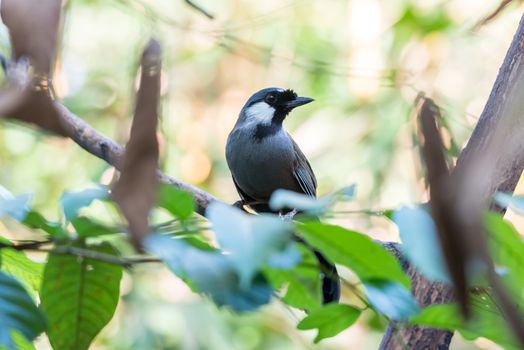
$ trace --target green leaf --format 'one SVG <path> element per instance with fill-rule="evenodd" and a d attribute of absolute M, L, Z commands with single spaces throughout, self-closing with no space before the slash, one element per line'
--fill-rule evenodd
<path fill-rule="evenodd" d="M 122 275 L 122 267 L 88 258 L 79 259 L 73 256 L 61 255 L 51 253 L 45 268 L 41 292 L 42 308 L 46 314 L 50 325 L 48 335 L 51 344 L 55 350 L 79 350 L 88 349 L 92 340 L 111 319 L 115 311 L 119 297 L 119 288 Z M 99 245 L 83 247 L 94 251 L 109 254 L 116 254 L 116 250 L 109 243 L 105 242 Z"/>
<path fill-rule="evenodd" d="M 79 237 L 93 237 L 118 233 L 124 232 L 120 230 L 104 225 L 103 223 L 97 222 L 89 218 L 82 216 L 73 218 L 71 222 L 76 231 L 76 232 Z"/>
<path fill-rule="evenodd" d="M 370 303 L 376 311 L 384 315 L 393 320 L 404 320 L 418 313 L 420 310 L 416 302 L 408 289 L 404 286 L 398 283 L 384 280 L 373 280 L 364 282 L 364 291 Z"/>
<path fill-rule="evenodd" d="M 45 328 L 45 319 L 31 298 L 21 284 L 14 278 L 0 271 L 0 347 L 14 350 L 18 349 L 17 343 L 19 343 L 16 336 L 14 336 L 13 331 L 19 332 L 22 336 L 31 341 L 37 337 Z"/>
<path fill-rule="evenodd" d="M 264 278 L 260 275 L 256 276 L 248 288 L 243 288 L 240 284 L 240 279 L 230 260 L 224 255 L 217 251 L 212 252 L 198 249 L 178 239 L 174 239 L 160 235 L 151 235 L 143 242 L 147 250 L 161 258 L 177 276 L 185 280 L 199 292 L 209 297 L 219 306 L 227 306 L 236 311 L 241 312 L 254 310 L 270 301 L 273 291 Z"/>
<path fill-rule="evenodd" d="M 506 349 L 518 349 L 519 347 L 494 301 L 494 299 L 488 292 L 475 295 L 471 295 L 472 315 L 469 321 L 464 321 L 457 304 L 447 304 L 431 305 L 423 309 L 420 313 L 409 320 L 411 324 L 427 326 L 442 329 L 459 331 L 467 340 L 473 340 L 479 337 L 483 337 L 493 341 Z"/>
<path fill-rule="evenodd" d="M 491 254 L 496 266 L 497 270 L 501 272 L 502 277 L 506 285 L 510 287 L 516 297 L 520 298 L 524 289 L 524 242 L 521 235 L 515 229 L 512 224 L 505 220 L 499 215 L 492 213 L 485 214 L 485 222 L 488 233 L 488 241 Z"/>
<path fill-rule="evenodd" d="M 40 229 L 46 232 L 52 236 L 66 236 L 66 233 L 62 227 L 59 223 L 51 222 L 47 220 L 39 213 L 31 210 L 27 214 L 22 222 L 26 226 L 33 229 Z"/>
<path fill-rule="evenodd" d="M 264 269 L 264 274 L 268 279 L 275 289 L 280 289 L 285 288 L 286 293 L 281 300 L 292 307 L 308 310 L 312 310 L 321 306 L 322 299 L 321 286 L 321 280 L 319 268 L 317 267 L 318 263 L 313 253 L 305 247 L 299 246 L 300 251 L 302 255 L 300 264 L 291 269 L 285 270 L 270 268 Z"/>
<path fill-rule="evenodd" d="M 109 197 L 109 193 L 107 187 L 103 186 L 96 187 L 87 189 L 81 191 L 69 192 L 67 191 L 62 194 L 60 200 L 66 219 L 70 221 L 79 215 L 79 211 L 83 208 L 88 206 L 95 200 L 103 200 Z"/>
<path fill-rule="evenodd" d="M 233 267 L 239 273 L 241 286 L 245 289 L 249 288 L 251 281 L 261 268 L 272 260 L 285 260 L 289 258 L 287 262 L 289 267 L 296 265 L 301 257 L 286 249 L 291 242 L 292 230 L 291 224 L 282 220 L 277 215 L 264 214 L 255 216 L 249 215 L 234 207 L 219 203 L 212 203 L 206 211 L 206 215 L 211 222 L 220 247 L 228 253 L 225 257 L 231 261 Z"/>
<path fill-rule="evenodd" d="M 163 208 L 167 210 L 173 215 L 179 219 L 184 220 L 190 217 L 195 210 L 196 206 L 193 197 L 188 192 L 180 190 L 171 185 L 162 185 L 159 192 L 158 199 L 158 205 Z"/>
<path fill-rule="evenodd" d="M 440 243 L 438 239 L 436 228 L 432 218 L 428 212 L 419 207 L 410 208 L 408 207 L 403 207 L 394 212 L 392 217 L 399 229 L 400 237 L 403 244 L 402 250 L 412 264 L 427 278 L 432 281 L 450 283 L 450 279 L 447 270 Z"/>
<path fill-rule="evenodd" d="M 342 304 L 329 304 L 321 308 L 314 310 L 297 325 L 297 328 L 301 330 L 318 329 L 318 333 L 314 340 L 315 344 L 316 343 L 323 339 L 334 336 L 351 326 L 356 321 L 362 312 L 353 306 Z"/>
<path fill-rule="evenodd" d="M 0 199 L 0 218 L 5 216 L 9 216 L 13 218 L 18 221 L 22 222 L 25 218 L 27 214 L 30 210 L 29 204 L 32 198 L 31 194 L 23 194 L 12 198 Z"/>
<path fill-rule="evenodd" d="M 297 227 L 305 239 L 313 246 L 326 255 L 329 260 L 346 266 L 356 273 L 361 280 L 368 280 L 379 279 L 395 281 L 407 287 L 410 285 L 409 278 L 406 276 L 396 258 L 385 250 L 383 247 L 376 243 L 367 236 L 363 234 L 345 229 L 339 226 L 323 224 L 316 222 L 297 225 Z"/>
<path fill-rule="evenodd" d="M 17 278 L 19 280 L 29 289 L 35 292 L 39 292 L 44 264 L 35 262 L 27 257 L 24 252 L 13 250 L 15 249 L 4 248 L 0 250 L 0 254 L 2 259 L 1 270 L 6 273 Z"/>

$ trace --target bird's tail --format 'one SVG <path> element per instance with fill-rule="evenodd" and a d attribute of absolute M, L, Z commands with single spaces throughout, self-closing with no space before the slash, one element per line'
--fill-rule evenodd
<path fill-rule="evenodd" d="M 313 253 L 314 253 L 319 263 L 321 272 L 322 286 L 323 303 L 325 304 L 334 302 L 338 302 L 340 298 L 340 279 L 335 265 L 330 262 L 317 250 L 313 249 Z"/>

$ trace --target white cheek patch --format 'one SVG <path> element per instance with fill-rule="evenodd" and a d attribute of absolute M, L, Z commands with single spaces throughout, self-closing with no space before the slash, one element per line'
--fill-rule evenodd
<path fill-rule="evenodd" d="M 265 102 L 258 102 L 249 107 L 246 111 L 247 121 L 250 125 L 251 123 L 258 124 L 270 124 L 273 118 L 275 112 L 274 108 Z"/>

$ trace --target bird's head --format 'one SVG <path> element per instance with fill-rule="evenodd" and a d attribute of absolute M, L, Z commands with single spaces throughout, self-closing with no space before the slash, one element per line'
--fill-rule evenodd
<path fill-rule="evenodd" d="M 270 125 L 268 124 L 281 125 L 286 116 L 296 107 L 312 102 L 314 99 L 307 97 L 300 97 L 292 90 L 286 90 L 279 88 L 267 88 L 257 92 L 250 97 L 242 109 L 238 122 L 242 124 L 252 124 L 256 125 L 263 124 Z"/>

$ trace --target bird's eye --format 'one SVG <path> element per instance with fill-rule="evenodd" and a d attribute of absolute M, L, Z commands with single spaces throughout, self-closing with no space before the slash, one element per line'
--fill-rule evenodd
<path fill-rule="evenodd" d="M 266 101 L 267 102 L 271 104 L 272 103 L 276 101 L 276 95 L 272 93 L 270 94 L 268 94 L 265 99 Z"/>

